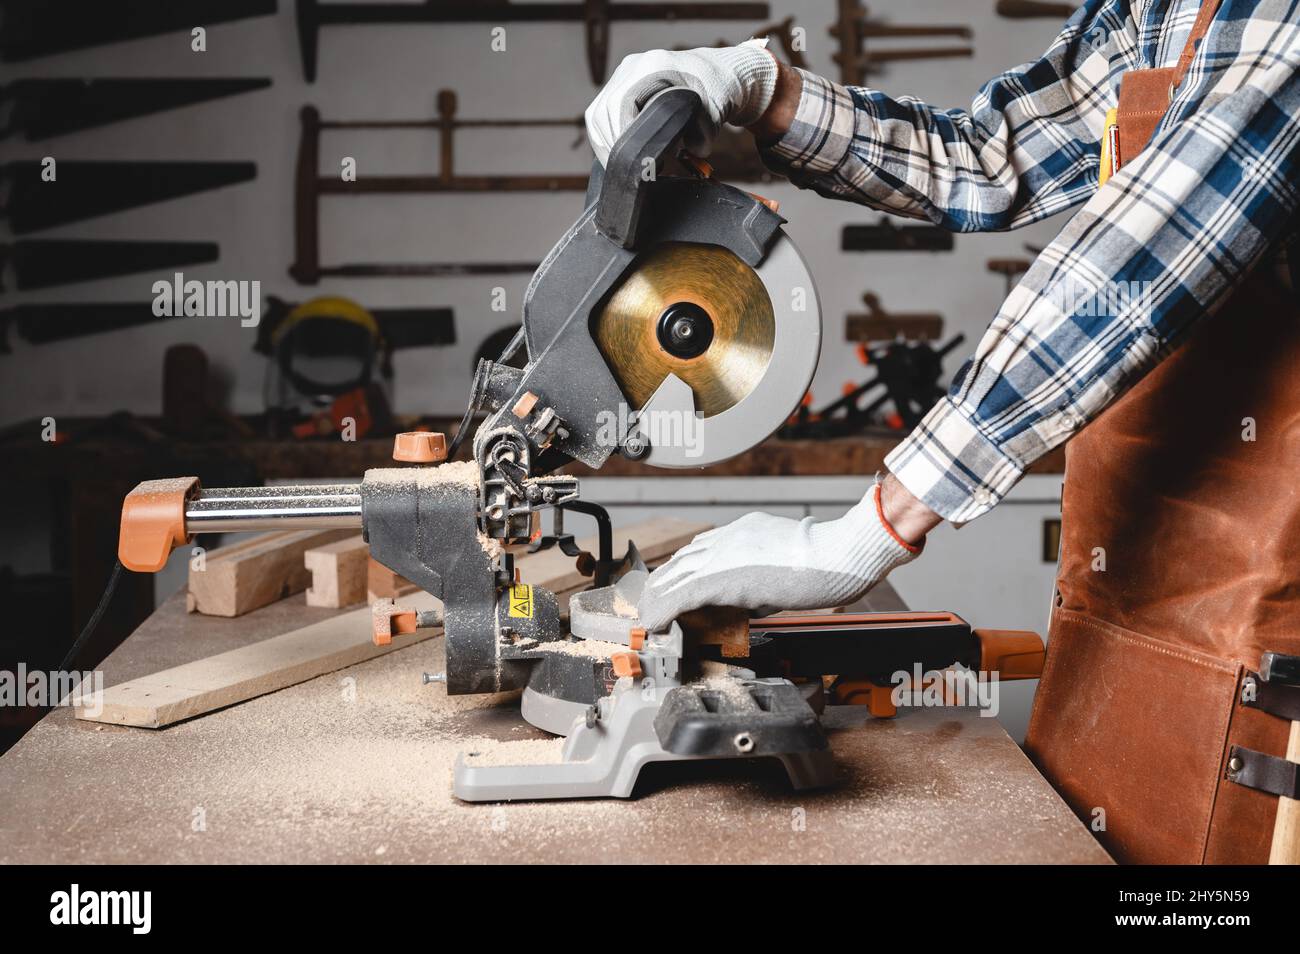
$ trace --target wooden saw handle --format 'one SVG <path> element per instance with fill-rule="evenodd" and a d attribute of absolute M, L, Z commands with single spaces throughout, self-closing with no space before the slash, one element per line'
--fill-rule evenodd
<path fill-rule="evenodd" d="M 1300 801 L 1280 795 L 1269 859 L 1269 865 L 1300 865 Z M 1300 721 L 1293 721 L 1291 724 L 1286 757 L 1289 761 L 1300 763 Z"/>

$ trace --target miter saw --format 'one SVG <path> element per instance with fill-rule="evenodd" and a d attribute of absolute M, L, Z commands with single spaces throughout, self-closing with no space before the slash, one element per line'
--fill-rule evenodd
<path fill-rule="evenodd" d="M 829 784 L 834 768 L 819 718 L 829 674 L 863 678 L 882 686 L 890 673 L 924 658 L 928 666 L 987 665 L 988 654 L 966 624 L 949 614 L 822 620 L 758 624 L 707 616 L 694 631 L 681 620 L 656 633 L 640 627 L 635 610 L 648 573 L 634 549 L 616 562 L 604 511 L 580 497 L 577 479 L 552 472 L 573 460 L 598 469 L 615 453 L 661 468 L 701 467 L 734 456 L 767 438 L 797 406 L 813 377 L 820 346 L 820 314 L 813 281 L 770 202 L 698 174 L 671 177 L 660 171 L 701 102 L 693 92 L 674 88 L 651 100 L 616 144 L 604 169 L 594 168 L 584 210 L 537 269 L 526 292 L 521 332 L 499 361 L 480 361 L 465 421 L 449 449 L 440 434 L 399 434 L 393 456 L 412 466 L 368 471 L 361 484 L 202 490 L 194 478 L 145 482 L 128 495 L 123 512 L 119 559 L 130 570 L 155 571 L 196 532 L 360 526 L 374 558 L 442 601 L 441 610 L 410 611 L 390 602 L 375 605 L 376 641 L 441 624 L 445 635 L 447 690 L 453 694 L 522 690 L 521 711 L 527 722 L 567 739 L 553 760 L 517 763 L 465 753 L 456 766 L 454 791 L 465 800 L 631 795 L 640 768 L 649 761 L 769 756 L 781 760 L 796 788 Z M 556 543 L 590 570 L 597 587 L 572 597 L 566 621 L 555 594 L 517 578 L 509 545 Z M 546 510 L 587 512 L 602 525 L 600 554 L 584 554 L 561 532 L 538 538 L 538 514 Z M 477 410 L 487 417 L 473 433 L 472 460 L 454 460 Z M 523 369 L 506 363 L 520 347 L 528 354 Z M 902 633 L 901 649 L 884 637 Z"/>

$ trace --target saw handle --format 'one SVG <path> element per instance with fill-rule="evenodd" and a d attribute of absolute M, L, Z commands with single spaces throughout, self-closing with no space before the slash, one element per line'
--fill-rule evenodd
<path fill-rule="evenodd" d="M 594 224 L 599 233 L 623 248 L 632 248 L 636 243 L 641 214 L 652 176 L 646 176 L 646 169 L 657 167 L 703 104 L 698 94 L 686 88 L 674 87 L 659 94 L 646 105 L 619 138 L 610 151 L 600 183 Z"/>

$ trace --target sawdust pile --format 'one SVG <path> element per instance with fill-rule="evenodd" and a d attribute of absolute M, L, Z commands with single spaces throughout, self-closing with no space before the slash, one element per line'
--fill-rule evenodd
<path fill-rule="evenodd" d="M 480 481 L 480 469 L 475 461 L 457 461 L 434 466 L 384 468 L 372 468 L 365 472 L 365 482 L 371 486 L 398 485 L 413 481 L 421 488 L 435 488 L 439 486 L 454 485 L 477 488 Z"/>
<path fill-rule="evenodd" d="M 638 618 L 638 611 L 637 607 L 628 601 L 619 591 L 615 590 L 612 602 L 612 609 L 615 615 L 621 618 L 632 619 Z"/>
<path fill-rule="evenodd" d="M 480 546 L 486 555 L 493 560 L 498 559 L 504 551 L 501 541 L 489 537 L 481 531 L 477 531 L 477 538 Z"/>
<path fill-rule="evenodd" d="M 150 481 L 150 492 L 174 493 L 186 490 L 193 482 L 195 478 L 187 477 L 177 477 L 175 478 L 166 478 Z"/>
<path fill-rule="evenodd" d="M 732 673 L 736 672 L 738 667 L 716 660 L 703 659 L 696 662 L 701 680 L 719 679 L 728 677 Z"/>
<path fill-rule="evenodd" d="M 626 645 L 593 639 L 575 640 L 560 640 L 541 643 L 535 648 L 539 651 L 599 659 L 609 659 L 613 654 L 628 652 L 630 648 Z"/>
<path fill-rule="evenodd" d="M 481 751 L 466 751 L 465 760 L 467 764 L 490 766 L 513 765 L 536 765 L 557 764 L 562 761 L 562 750 L 565 740 L 561 738 L 536 740 L 521 740 L 490 743 L 481 747 Z"/>
<path fill-rule="evenodd" d="M 442 464 L 438 466 L 420 468 L 417 481 L 421 487 L 447 483 L 459 484 L 477 488 L 480 481 L 480 470 L 476 461 L 457 461 Z"/>
<path fill-rule="evenodd" d="M 749 703 L 752 698 L 750 691 L 744 684 L 733 678 L 723 676 L 721 677 L 705 678 L 690 684 L 696 688 L 702 690 L 716 692 L 735 704 L 744 705 Z"/>

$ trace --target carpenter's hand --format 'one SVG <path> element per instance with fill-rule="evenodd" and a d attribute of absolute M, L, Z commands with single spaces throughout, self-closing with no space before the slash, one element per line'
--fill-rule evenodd
<path fill-rule="evenodd" d="M 672 87 L 687 87 L 702 98 L 703 108 L 694 128 L 687 131 L 685 143 L 690 152 L 707 156 L 711 142 L 722 124 L 748 125 L 758 121 L 772 100 L 778 73 L 776 60 L 765 50 L 766 40 L 751 40 L 736 47 L 673 51 L 657 50 L 626 57 L 585 113 L 587 134 L 597 159 L 604 165 L 612 146 L 641 109 L 657 94 Z"/>
<path fill-rule="evenodd" d="M 638 608 L 641 623 L 650 631 L 661 631 L 684 612 L 708 606 L 742 607 L 761 615 L 788 609 L 818 609 L 853 603 L 896 567 L 915 558 L 922 548 L 904 543 L 885 522 L 879 505 L 879 484 L 841 519 L 817 523 L 811 517 L 800 520 L 753 512 L 728 525 L 702 534 L 649 576 Z"/>

